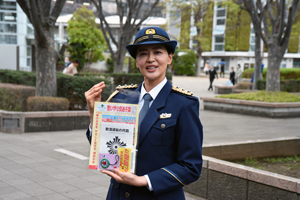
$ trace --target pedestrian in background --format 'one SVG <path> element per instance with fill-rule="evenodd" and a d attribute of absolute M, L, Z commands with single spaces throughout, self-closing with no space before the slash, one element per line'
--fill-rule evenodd
<path fill-rule="evenodd" d="M 212 85 L 215 78 L 215 77 L 219 78 L 218 77 L 216 70 L 215 70 L 213 65 L 211 65 L 211 67 L 208 72 L 209 74 L 210 85 L 208 89 L 208 90 L 212 90 L 213 92 L 213 86 Z"/>
<path fill-rule="evenodd" d="M 243 72 L 241 68 L 240 64 L 238 64 L 236 74 L 236 83 L 242 82 L 242 74 Z"/>
<path fill-rule="evenodd" d="M 78 74 L 77 67 L 78 67 L 80 63 L 78 59 L 77 59 L 73 61 L 74 62 L 70 64 L 66 69 L 64 74 L 68 75 L 73 76 L 77 74 Z"/>
<path fill-rule="evenodd" d="M 221 78 L 223 73 L 223 79 L 225 77 L 224 68 L 224 64 L 221 64 L 221 67 L 220 76 Z"/>
<path fill-rule="evenodd" d="M 204 70 L 203 70 L 206 75 L 208 75 L 209 67 L 209 66 L 208 62 L 207 62 L 204 67 Z"/>
<path fill-rule="evenodd" d="M 235 85 L 235 76 L 234 67 L 231 67 L 230 78 L 229 78 L 233 85 Z"/>

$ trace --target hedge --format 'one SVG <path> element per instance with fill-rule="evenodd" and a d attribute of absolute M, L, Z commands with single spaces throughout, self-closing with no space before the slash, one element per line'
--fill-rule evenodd
<path fill-rule="evenodd" d="M 300 92 L 300 79 L 296 80 L 281 80 L 280 83 L 280 91 L 293 92 Z M 266 86 L 266 79 L 262 79 L 257 82 L 257 89 L 260 90 L 265 90 Z"/>
<path fill-rule="evenodd" d="M 26 86 L 22 85 L 6 84 L 0 84 L 0 109 L 6 110 L 9 111 L 26 111 L 26 101 L 28 97 L 36 95 L 35 94 L 35 87 Z"/>
<path fill-rule="evenodd" d="M 280 78 L 281 80 L 288 79 L 299 79 L 300 77 L 300 68 L 280 68 Z M 242 76 L 244 78 L 252 78 L 252 75 L 254 71 L 254 68 L 249 68 L 251 69 L 244 70 Z M 267 68 L 264 68 L 262 75 L 264 79 L 266 78 L 267 70 Z"/>
<path fill-rule="evenodd" d="M 68 99 L 59 97 L 54 97 L 36 96 L 32 96 L 27 99 L 27 102 L 26 111 L 58 111 L 69 110 L 69 103 Z"/>

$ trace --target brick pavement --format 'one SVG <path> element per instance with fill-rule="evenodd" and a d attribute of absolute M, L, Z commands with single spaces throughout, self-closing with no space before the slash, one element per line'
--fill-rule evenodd
<path fill-rule="evenodd" d="M 106 194 L 109 182 L 109 177 L 93 170 L 88 170 L 88 160 L 81 160 L 59 152 L 54 149 L 63 149 L 88 157 L 90 147 L 85 137 L 85 130 L 75 130 L 73 131 L 44 132 L 16 134 L 0 133 L 0 199 L 14 200 L 15 199 L 27 200 L 38 199 L 44 200 L 85 199 L 91 200 L 96 199 L 105 199 Z M 200 117 L 204 127 L 204 145 L 216 144 L 227 142 L 255 140 L 271 138 L 287 137 L 288 136 L 300 137 L 299 128 L 299 119 L 273 119 L 233 114 L 222 113 L 200 110 Z M 173 84 L 193 91 L 195 96 L 202 97 L 214 96 L 213 92 L 207 90 L 209 82 L 208 78 L 184 77 L 174 77 Z M 187 194 L 187 200 L 202 200 L 204 199 Z M 215 84 L 226 83 L 227 79 L 220 79 L 215 81 Z"/>

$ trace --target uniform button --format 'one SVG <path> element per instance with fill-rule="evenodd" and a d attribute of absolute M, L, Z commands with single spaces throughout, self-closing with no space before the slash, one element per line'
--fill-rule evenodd
<path fill-rule="evenodd" d="M 161 128 L 164 129 L 165 128 L 165 124 L 161 124 Z"/>
<path fill-rule="evenodd" d="M 126 199 L 127 197 L 128 199 L 130 195 L 127 191 L 125 194 Z"/>
<path fill-rule="evenodd" d="M 113 188 L 113 182 L 111 185 L 111 188 Z"/>

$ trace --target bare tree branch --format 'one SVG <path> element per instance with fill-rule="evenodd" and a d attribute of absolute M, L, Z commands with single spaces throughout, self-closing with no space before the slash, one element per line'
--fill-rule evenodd
<path fill-rule="evenodd" d="M 278 7 L 280 7 L 276 9 L 280 10 L 278 12 L 278 16 L 282 16 L 281 17 L 278 21 L 279 21 L 278 28 L 279 29 L 277 39 L 279 42 L 282 38 L 282 35 L 284 30 L 284 26 L 285 22 L 284 24 L 285 8 L 286 10 L 285 4 L 285 0 L 280 0 L 280 4 L 278 4 Z"/>
<path fill-rule="evenodd" d="M 45 26 L 45 21 L 44 14 L 46 13 L 43 12 L 43 8 L 41 4 L 41 1 L 38 0 L 37 2 L 38 12 L 39 17 L 41 21 L 41 25 L 44 26 Z"/>
<path fill-rule="evenodd" d="M 33 21 L 32 19 L 32 24 L 34 28 L 35 34 L 38 38 L 36 38 L 40 43 L 40 45 L 45 45 L 44 42 L 47 41 L 46 36 L 42 27 L 41 22 L 40 20 L 38 11 L 39 11 L 37 7 L 36 2 L 35 0 L 30 0 L 30 8 L 29 13 L 30 11 Z"/>
<path fill-rule="evenodd" d="M 17 0 L 17 1 L 19 5 L 23 11 L 27 16 L 29 20 L 31 23 L 32 24 L 33 24 L 32 19 L 31 13 L 29 11 L 30 9 L 31 11 L 30 6 L 29 0 Z"/>
<path fill-rule="evenodd" d="M 271 0 L 267 0 L 267 4 L 265 8 L 266 10 L 267 8 L 268 12 L 272 25 L 272 27 L 275 27 L 275 18 L 273 14 L 272 8 L 272 4 Z M 272 32 L 274 33 L 274 28 Z"/>
<path fill-rule="evenodd" d="M 57 0 L 55 5 L 48 19 L 48 24 L 50 27 L 55 25 L 55 23 L 61 12 L 66 1 L 67 0 Z"/>
<path fill-rule="evenodd" d="M 44 12 L 45 16 L 49 16 L 50 14 L 51 5 L 51 1 L 45 0 L 42 2 L 43 7 L 42 5 Z"/>
<path fill-rule="evenodd" d="M 282 55 L 284 55 L 286 49 L 289 41 L 289 39 L 291 32 L 293 23 L 298 9 L 299 0 L 293 0 L 291 7 L 289 8 L 289 12 L 287 25 L 286 27 L 284 36 L 280 44 L 283 47 L 284 51 L 283 53 L 282 51 Z"/>

